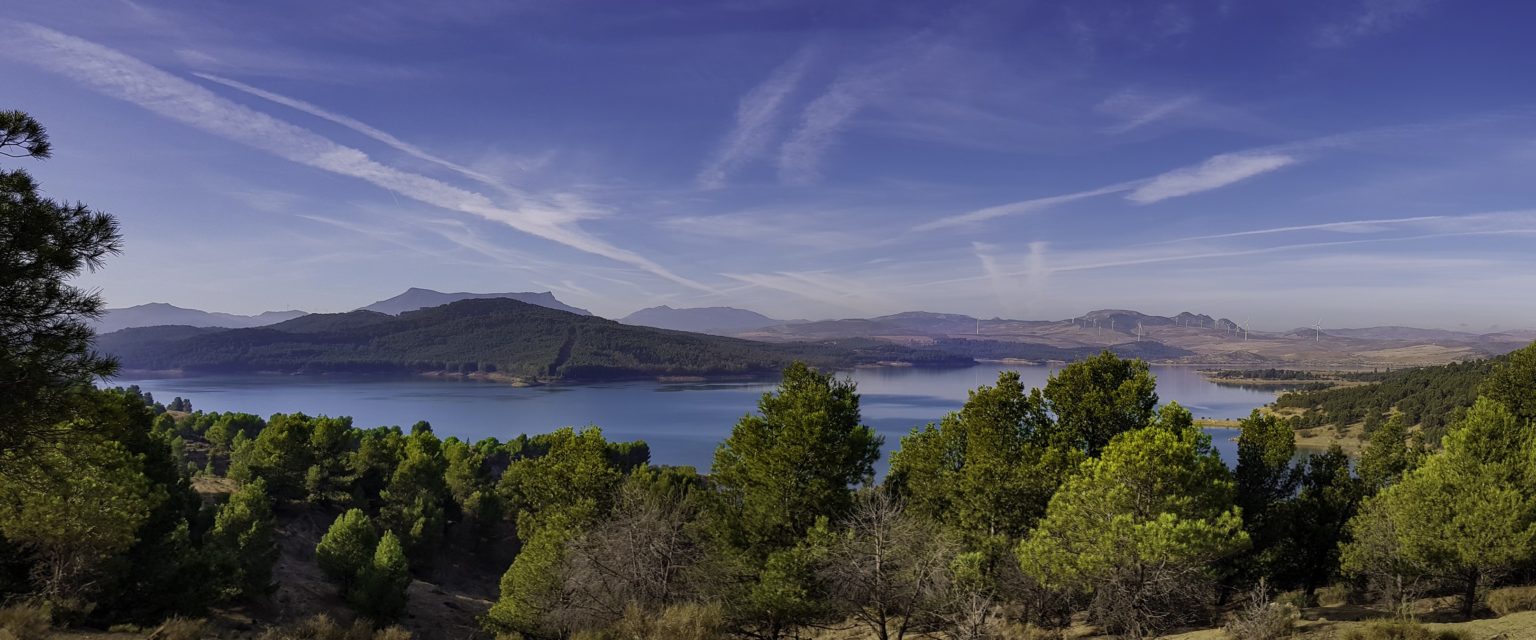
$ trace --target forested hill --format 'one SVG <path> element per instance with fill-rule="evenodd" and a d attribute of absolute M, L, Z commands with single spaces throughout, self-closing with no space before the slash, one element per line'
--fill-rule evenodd
<path fill-rule="evenodd" d="M 973 364 L 968 357 L 872 342 L 775 344 L 626 325 L 593 316 L 583 316 L 507 299 L 476 299 L 391 316 L 368 311 L 312 315 L 266 327 L 217 331 L 159 327 L 111 333 L 98 338 L 97 349 L 118 357 L 124 370 L 180 370 L 190 373 L 240 373 L 263 372 L 304 373 L 365 373 L 480 372 L 539 380 L 591 380 L 679 375 L 770 375 L 796 359 L 821 367 L 846 367 L 898 361 L 921 366 L 955 366 Z"/>
<path fill-rule="evenodd" d="M 1403 369 L 1391 371 L 1345 374 L 1345 379 L 1367 384 L 1284 394 L 1274 402 L 1275 409 L 1301 411 L 1301 425 L 1307 427 L 1328 426 L 1346 428 L 1362 423 L 1367 433 L 1393 416 L 1400 416 L 1408 426 L 1419 425 L 1436 440 L 1449 423 L 1474 402 L 1484 381 L 1498 363 L 1509 360 L 1509 355 L 1492 358 L 1445 365 Z"/>

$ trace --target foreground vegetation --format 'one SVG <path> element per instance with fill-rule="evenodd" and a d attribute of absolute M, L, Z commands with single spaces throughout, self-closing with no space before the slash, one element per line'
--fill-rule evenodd
<path fill-rule="evenodd" d="M 1386 419 L 1355 462 L 1337 448 L 1297 460 L 1292 422 L 1257 412 L 1240 423 L 1236 466 L 1225 465 L 1185 408 L 1159 402 L 1147 363 L 1103 353 L 1062 368 L 1040 389 L 1026 389 L 1015 372 L 973 391 L 963 408 L 902 438 L 883 482 L 873 476 L 883 439 L 863 423 L 855 385 L 797 362 L 718 447 L 710 472 L 651 465 L 645 444 L 609 442 L 597 427 L 473 443 L 437 436 L 430 426 L 359 428 L 345 418 L 198 412 L 181 397 L 165 405 L 134 389 L 97 390 L 91 385 L 117 366 L 92 351 L 87 319 L 101 312 L 101 300 L 66 281 L 116 251 L 119 239 L 112 217 L 42 198 L 24 171 L 0 173 L 3 310 L 0 335 L 0 634 L 30 639 L 55 626 L 156 629 L 157 638 L 263 633 L 270 638 L 399 638 L 409 634 L 463 637 L 431 620 L 406 618 L 421 578 L 483 585 L 494 597 L 475 613 L 482 635 L 515 638 L 791 638 L 847 628 L 877 638 L 1052 637 L 1082 624 L 1131 639 L 1225 622 L 1232 638 L 1280 638 L 1294 631 L 1295 610 L 1321 600 L 1376 602 L 1400 620 L 1359 626 L 1361 638 L 1436 637 L 1409 619 L 1423 596 L 1452 596 L 1466 618 L 1487 607 L 1510 614 L 1536 606 L 1527 582 L 1536 566 L 1536 345 L 1487 365 L 1465 409 L 1444 415 L 1445 437 L 1437 441 L 1404 419 Z M 0 151 L 46 157 L 47 136 L 29 117 L 0 113 Z M 324 584 L 306 591 L 337 620 L 296 617 L 272 595 L 310 576 Z M 314 335 L 355 335 L 392 322 L 347 314 L 305 319 Z M 235 610 L 256 618 L 244 628 L 208 628 L 197 618 Z M 463 328 L 498 307 L 479 301 L 447 307 Z M 324 533 L 305 539 L 301 522 L 318 518 Z M 568 333 L 559 351 L 577 354 Z"/>

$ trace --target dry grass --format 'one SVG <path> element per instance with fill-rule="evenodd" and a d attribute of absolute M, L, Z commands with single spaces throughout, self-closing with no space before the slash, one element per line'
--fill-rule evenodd
<path fill-rule="evenodd" d="M 1379 620 L 1365 623 L 1345 631 L 1339 636 L 1341 640 L 1471 640 L 1472 634 L 1464 630 L 1454 629 L 1433 629 L 1417 622 L 1392 620 Z"/>
<path fill-rule="evenodd" d="M 0 608 L 0 640 L 42 640 L 49 637 L 52 625 L 51 616 L 44 607 L 25 604 L 20 604 Z"/>
<path fill-rule="evenodd" d="M 1536 611 L 1536 586 L 1521 586 L 1497 589 L 1490 592 L 1488 596 L 1488 604 L 1491 610 L 1500 616 L 1505 616 L 1515 613 L 1530 611 Z"/>
<path fill-rule="evenodd" d="M 148 635 L 149 640 L 198 640 L 210 637 L 208 621 L 200 618 L 195 619 L 175 617 L 167 620 Z"/>

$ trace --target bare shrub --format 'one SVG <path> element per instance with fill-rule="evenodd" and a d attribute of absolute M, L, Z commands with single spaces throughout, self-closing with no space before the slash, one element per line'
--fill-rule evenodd
<path fill-rule="evenodd" d="M 684 603 L 666 609 L 654 615 L 633 606 L 612 626 L 605 629 L 580 632 L 573 636 L 571 640 L 718 640 L 727 637 L 726 626 L 721 606 L 710 604 Z"/>
<path fill-rule="evenodd" d="M 1267 584 L 1263 579 L 1250 591 L 1241 609 L 1234 620 L 1228 623 L 1223 630 L 1226 635 L 1234 640 L 1275 640 L 1291 636 L 1294 630 L 1294 625 L 1299 615 L 1297 607 L 1288 604 L 1271 601 Z"/>
<path fill-rule="evenodd" d="M 1203 566 L 1168 564 L 1148 573 L 1134 568 L 1123 568 L 1110 572 L 1095 589 L 1089 611 L 1091 620 L 1116 633 L 1134 639 L 1154 637 L 1170 629 L 1211 619 L 1210 604 L 1213 600 L 1213 585 Z"/>
<path fill-rule="evenodd" d="M 684 496 L 661 493 L 628 484 L 619 491 L 612 515 L 566 546 L 567 559 L 563 590 L 569 595 L 565 615 L 573 628 L 602 629 L 632 615 L 629 610 L 637 608 L 657 620 L 677 604 L 708 594 L 709 580 L 699 569 L 705 558 L 705 550 L 696 537 L 697 501 Z"/>
<path fill-rule="evenodd" d="M 840 534 L 831 546 L 818 571 L 835 605 L 869 630 L 880 640 L 901 639 L 911 632 L 933 628 L 937 623 L 947 585 L 950 562 L 956 550 L 934 523 L 907 513 L 899 501 L 882 489 L 869 489 L 860 492 Z"/>

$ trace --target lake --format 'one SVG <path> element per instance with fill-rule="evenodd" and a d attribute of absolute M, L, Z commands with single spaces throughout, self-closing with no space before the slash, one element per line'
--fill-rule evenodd
<path fill-rule="evenodd" d="M 214 376 L 158 379 L 117 378 L 113 386 L 137 385 L 164 403 L 177 396 L 191 399 L 196 410 L 237 411 L 267 416 L 278 412 L 301 412 L 312 415 L 351 416 L 357 426 L 410 425 L 419 420 L 430 421 L 439 437 L 454 436 L 467 440 L 547 432 L 563 426 L 599 425 L 609 440 L 644 440 L 650 444 L 653 463 L 709 468 L 714 449 L 741 416 L 755 410 L 759 395 L 773 388 L 773 382 L 687 383 L 645 381 L 517 388 L 493 382 L 332 376 Z M 886 457 L 912 427 L 934 421 L 963 404 L 970 389 L 994 383 L 1000 370 L 1017 370 L 1027 386 L 1043 386 L 1054 367 L 982 365 L 959 369 L 879 368 L 845 372 L 858 383 L 864 421 L 885 437 L 885 453 L 879 465 L 883 473 Z M 1152 366 L 1162 402 L 1178 401 L 1198 417 L 1239 418 L 1274 398 L 1273 392 L 1214 385 L 1189 367 Z M 1209 430 L 1226 463 L 1235 464 L 1234 431 Z"/>

